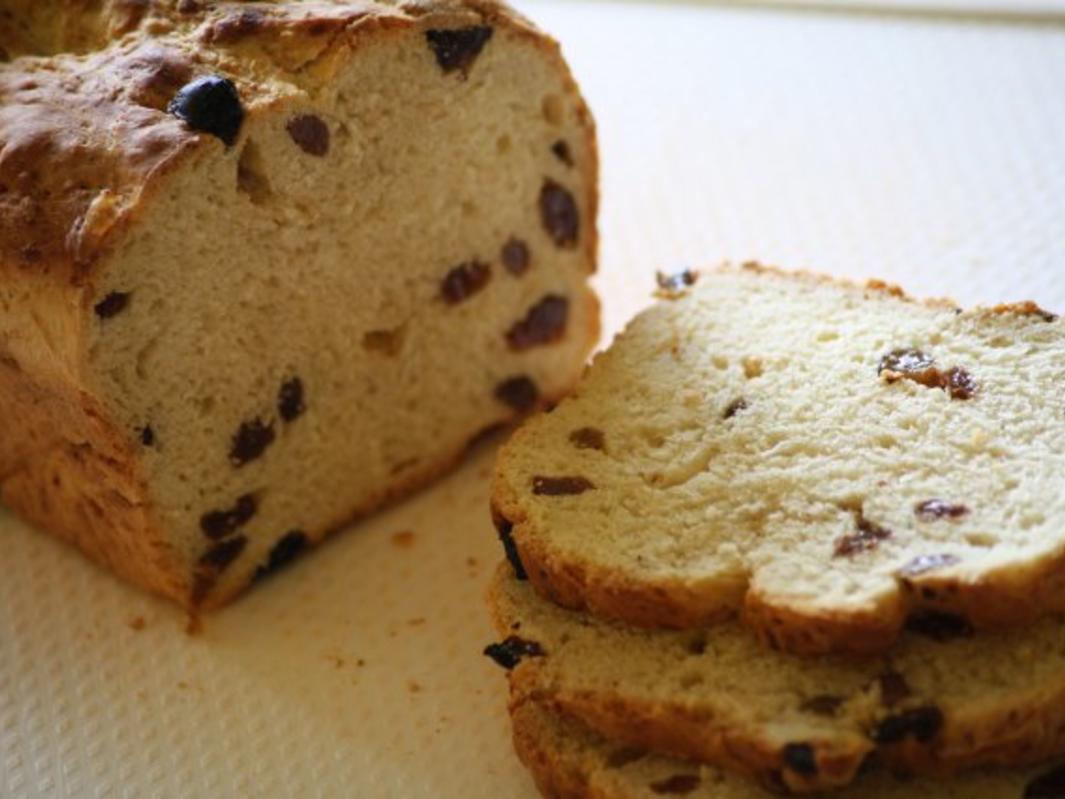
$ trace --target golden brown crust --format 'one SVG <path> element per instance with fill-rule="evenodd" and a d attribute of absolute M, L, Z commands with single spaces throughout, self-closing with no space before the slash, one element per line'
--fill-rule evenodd
<path fill-rule="evenodd" d="M 11 359 L 0 359 L 0 441 L 0 499 L 20 516 L 70 542 L 103 565 L 154 592 L 183 602 L 186 578 L 164 540 L 145 497 L 149 495 L 137 470 L 137 461 L 129 443 L 104 421 L 101 410 L 87 394 L 52 392 L 27 378 L 19 365 Z"/>
<path fill-rule="evenodd" d="M 597 159 L 593 124 L 556 43 L 504 5 L 486 0 L 428 0 L 395 4 L 365 0 L 256 3 L 191 0 L 102 0 L 98 3 L 72 3 L 67 0 L 13 0 L 0 14 L 0 409 L 0 492 L 5 503 L 36 524 L 52 531 L 133 582 L 189 605 L 194 575 L 183 573 L 167 548 L 141 473 L 139 441 L 111 420 L 101 400 L 92 394 L 86 349 L 96 287 L 109 259 L 175 174 L 223 142 L 192 130 L 165 109 L 178 89 L 197 75 L 216 73 L 232 79 L 250 116 L 296 91 L 312 92 L 326 84 L 365 36 L 428 22 L 442 26 L 489 23 L 528 38 L 562 73 L 586 124 L 590 156 L 585 244 L 593 264 L 596 250 Z M 462 457 L 458 450 L 388 487 L 331 527 L 330 531 L 431 480 Z M 202 596 L 203 608 L 223 604 L 245 587 L 243 582 L 220 581 L 215 595 Z M 598 313 L 589 318 L 588 348 L 598 335 Z"/>

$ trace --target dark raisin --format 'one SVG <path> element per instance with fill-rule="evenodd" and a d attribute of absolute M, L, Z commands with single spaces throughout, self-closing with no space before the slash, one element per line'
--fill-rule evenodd
<path fill-rule="evenodd" d="M 525 317 L 513 325 L 506 334 L 508 345 L 512 350 L 521 351 L 537 346 L 551 343 L 563 337 L 567 325 L 569 304 L 567 298 L 557 295 L 549 294 L 529 309 Z"/>
<path fill-rule="evenodd" d="M 1040 775 L 1031 781 L 1026 787 L 1023 799 L 1065 799 L 1065 765 L 1060 765 Z"/>
<path fill-rule="evenodd" d="M 582 427 L 571 432 L 569 436 L 569 440 L 577 449 L 592 449 L 602 451 L 605 449 L 605 437 L 603 431 L 592 427 Z"/>
<path fill-rule="evenodd" d="M 858 553 L 875 549 L 881 541 L 888 538 L 892 535 L 892 531 L 868 520 L 859 512 L 856 520 L 857 532 L 839 538 L 835 544 L 834 557 L 850 556 Z"/>
<path fill-rule="evenodd" d="M 954 367 L 948 372 L 946 383 L 944 387 L 952 399 L 965 400 L 971 399 L 975 395 L 978 390 L 978 384 L 971 374 L 963 368 L 959 367 Z"/>
<path fill-rule="evenodd" d="M 800 706 L 800 710 L 812 713 L 819 716 L 831 717 L 835 716 L 844 701 L 843 697 L 829 694 L 819 694 L 803 702 Z"/>
<path fill-rule="evenodd" d="M 323 157 L 328 153 L 330 142 L 330 130 L 326 123 L 318 116 L 311 114 L 301 114 L 289 120 L 286 126 L 287 132 L 296 145 L 307 154 L 318 157 Z"/>
<path fill-rule="evenodd" d="M 934 358 L 916 349 L 897 349 L 885 355 L 881 358 L 877 374 L 887 373 L 886 377 L 890 381 L 905 378 L 929 387 L 938 387 L 940 383 L 940 372 L 935 366 Z"/>
<path fill-rule="evenodd" d="M 221 573 L 242 553 L 247 544 L 247 538 L 242 535 L 220 542 L 203 554 L 199 560 L 200 566 L 208 569 L 215 574 Z"/>
<path fill-rule="evenodd" d="M 540 657 L 544 655 L 542 647 L 536 642 L 528 641 L 516 636 L 510 636 L 501 642 L 491 644 L 484 649 L 482 653 L 507 670 L 511 670 L 525 657 Z"/>
<path fill-rule="evenodd" d="M 147 447 L 153 446 L 155 442 L 155 435 L 151 425 L 146 425 L 141 429 L 140 436 L 141 444 Z"/>
<path fill-rule="evenodd" d="M 473 63 L 493 34 L 493 28 L 486 26 L 472 26 L 464 28 L 447 30 L 435 29 L 426 31 L 426 39 L 435 56 L 437 63 L 446 74 L 459 69 L 464 73 L 468 72 Z"/>
<path fill-rule="evenodd" d="M 971 399 L 978 390 L 978 384 L 968 371 L 960 367 L 955 367 L 944 373 L 937 368 L 932 357 L 918 350 L 910 349 L 898 349 L 882 357 L 878 371 L 891 383 L 901 379 L 907 379 L 930 388 L 940 388 L 946 391 L 952 399 L 965 400 Z"/>
<path fill-rule="evenodd" d="M 575 200 L 571 192 L 552 180 L 545 180 L 540 193 L 539 204 L 542 224 L 554 243 L 560 247 L 572 247 L 576 245 L 579 237 L 579 211 Z"/>
<path fill-rule="evenodd" d="M 238 498 L 233 507 L 227 510 L 213 511 L 205 514 L 201 517 L 200 526 L 203 533 L 211 539 L 216 540 L 231 534 L 248 522 L 256 514 L 257 504 L 255 497 L 248 493 Z"/>
<path fill-rule="evenodd" d="M 960 638 L 971 637 L 974 632 L 972 625 L 965 616 L 937 611 L 925 610 L 909 616 L 906 622 L 906 629 L 911 632 L 928 637 L 940 642 L 944 642 Z"/>
<path fill-rule="evenodd" d="M 684 795 L 694 792 L 700 785 L 701 781 L 699 775 L 689 774 L 678 774 L 657 782 L 651 783 L 649 787 L 653 793 L 663 795 Z"/>
<path fill-rule="evenodd" d="M 277 541 L 270 551 L 267 562 L 257 568 L 253 580 L 258 581 L 270 575 L 290 563 L 306 549 L 309 543 L 309 539 L 303 531 L 297 530 L 291 530 Z"/>
<path fill-rule="evenodd" d="M 891 670 L 883 673 L 877 679 L 880 695 L 880 702 L 887 707 L 894 707 L 912 694 L 911 688 L 903 675 L 896 671 Z"/>
<path fill-rule="evenodd" d="M 905 578 L 915 577 L 929 572 L 954 565 L 960 562 L 960 557 L 948 554 L 940 554 L 936 555 L 922 555 L 912 559 L 900 569 L 900 575 Z"/>
<path fill-rule="evenodd" d="M 528 270 L 531 261 L 529 248 L 525 242 L 513 237 L 504 244 L 501 253 L 501 260 L 507 272 L 515 276 L 520 276 Z"/>
<path fill-rule="evenodd" d="M 946 518 L 957 519 L 968 515 L 971 511 L 964 505 L 951 503 L 938 499 L 932 499 L 920 503 L 915 506 L 915 513 L 921 520 L 930 521 Z"/>
<path fill-rule="evenodd" d="M 486 264 L 476 261 L 471 261 L 457 265 L 448 272 L 441 284 L 441 297 L 449 304 L 456 304 L 468 298 L 482 289 L 489 282 L 491 275 L 490 267 Z"/>
<path fill-rule="evenodd" d="M 944 718 L 941 710 L 934 706 L 924 706 L 905 711 L 899 714 L 887 717 L 879 724 L 873 734 L 874 741 L 878 744 L 897 744 L 910 736 L 920 743 L 928 743 L 934 739 L 943 726 Z"/>
<path fill-rule="evenodd" d="M 264 451 L 275 440 L 275 434 L 272 425 L 263 423 L 260 418 L 256 418 L 249 422 L 244 422 L 233 437 L 229 457 L 231 462 L 235 467 L 239 467 L 261 456 Z"/>
<path fill-rule="evenodd" d="M 527 580 L 528 576 L 520 557 L 517 547 L 512 536 L 513 524 L 508 520 L 497 514 L 493 514 L 495 527 L 506 557 L 513 569 L 516 579 L 523 581 Z"/>
<path fill-rule="evenodd" d="M 285 422 L 292 422 L 305 411 L 302 380 L 298 377 L 294 377 L 283 382 L 279 389 L 277 405 L 280 416 Z"/>
<path fill-rule="evenodd" d="M 244 113 L 236 87 L 229 79 L 216 75 L 207 75 L 196 79 L 182 87 L 168 105 L 168 112 L 183 120 L 193 129 L 211 134 L 222 140 L 227 146 L 231 146 L 237 138 L 244 117 Z"/>
<path fill-rule="evenodd" d="M 740 412 L 747 409 L 749 407 L 747 401 L 742 398 L 738 398 L 730 403 L 726 408 L 721 417 L 726 420 L 730 419 Z"/>
<path fill-rule="evenodd" d="M 539 391 L 535 383 L 526 376 L 516 376 L 505 380 L 498 384 L 494 392 L 495 398 L 520 413 L 525 413 L 533 409 L 539 400 Z"/>
<path fill-rule="evenodd" d="M 122 311 L 127 307 L 130 294 L 121 292 L 111 292 L 94 306 L 94 310 L 97 316 L 102 319 L 107 319 L 116 315 Z"/>
<path fill-rule="evenodd" d="M 532 489 L 535 495 L 557 496 L 562 495 L 577 495 L 595 489 L 595 485 L 586 478 L 578 476 L 552 477 L 537 476 L 533 478 Z"/>
<path fill-rule="evenodd" d="M 661 272 L 656 272 L 656 281 L 660 296 L 673 297 L 682 294 L 684 290 L 695 284 L 699 276 L 698 271 L 687 269 L 678 272 L 669 274 Z"/>
<path fill-rule="evenodd" d="M 814 776 L 819 772 L 815 752 L 811 745 L 804 743 L 789 743 L 781 750 L 781 757 L 786 767 L 797 774 L 804 776 Z"/>
<path fill-rule="evenodd" d="M 573 166 L 574 163 L 571 151 L 566 141 L 559 139 L 552 144 L 551 151 L 560 161 L 568 166 Z"/>

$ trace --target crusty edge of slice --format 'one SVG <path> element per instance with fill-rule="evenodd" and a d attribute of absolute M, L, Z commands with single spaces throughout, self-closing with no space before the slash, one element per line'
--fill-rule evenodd
<path fill-rule="evenodd" d="M 732 581 L 709 580 L 702 584 L 661 577 L 636 579 L 585 559 L 568 558 L 551 548 L 542 536 L 530 535 L 520 492 L 503 477 L 511 450 L 522 443 L 527 428 L 523 428 L 500 450 L 494 474 L 491 502 L 496 524 L 505 523 L 528 579 L 540 595 L 561 606 L 641 627 L 683 629 L 716 624 L 739 613 L 768 645 L 799 654 L 848 653 L 867 656 L 888 651 L 900 635 L 909 611 L 928 604 L 903 584 L 890 605 L 865 608 L 858 614 L 797 606 L 787 598 L 776 598 Z M 951 580 L 948 575 L 922 575 L 921 587 L 938 583 L 949 590 L 937 592 L 934 609 L 966 617 L 977 631 L 1021 626 L 1051 612 L 1065 612 L 1065 550 L 1054 557 L 1034 558 L 1023 564 L 1010 563 L 982 575 L 980 582 Z M 738 267 L 725 264 L 712 271 L 743 271 L 801 283 L 827 284 L 876 297 L 938 309 L 961 310 L 949 299 L 914 299 L 897 286 L 876 279 L 862 283 L 809 272 L 791 272 L 751 262 Z M 1012 314 L 1054 321 L 1058 318 L 1030 301 L 977 309 L 990 317 Z M 618 338 L 624 338 L 631 325 Z"/>
<path fill-rule="evenodd" d="M 875 743 L 873 731 L 841 730 L 838 737 L 796 742 L 810 745 L 817 767 L 815 775 L 802 775 L 789 768 L 782 748 L 739 726 L 730 727 L 729 708 L 688 708 L 683 703 L 645 702 L 613 692 L 571 690 L 546 677 L 541 663 L 552 654 L 547 651 L 543 657 L 524 658 L 509 674 L 512 702 L 532 701 L 561 715 L 575 718 L 605 737 L 632 747 L 718 766 L 744 775 L 774 790 L 784 786 L 794 794 L 840 788 L 852 783 L 864 761 L 871 756 L 904 773 L 941 777 L 980 767 L 1029 765 L 1065 754 L 1065 673 L 1055 685 L 1023 687 L 1017 702 L 981 703 L 964 712 L 942 707 L 943 725 L 927 741 L 908 734 L 898 743 Z M 495 597 L 504 580 L 513 579 L 506 564 L 501 565 L 487 596 L 496 629 L 501 638 L 515 633 Z"/>
<path fill-rule="evenodd" d="M 594 692 L 570 691 L 545 679 L 540 657 L 530 657 L 521 660 L 507 675 L 513 703 L 531 701 L 561 715 L 577 719 L 605 737 L 633 747 L 714 765 L 738 773 L 771 789 L 804 793 L 847 786 L 853 781 L 866 758 L 874 748 L 872 741 L 860 733 L 843 731 L 837 736 L 810 742 L 818 765 L 816 775 L 801 775 L 787 767 L 780 747 L 734 724 L 730 709 L 721 708 L 719 713 L 708 714 L 674 705 L 641 702 Z M 494 627 L 500 638 L 522 634 L 505 614 L 497 598 L 502 582 L 513 578 L 508 565 L 504 563 L 499 567 L 486 596 Z"/>
<path fill-rule="evenodd" d="M 567 756 L 550 748 L 532 723 L 528 714 L 538 712 L 532 707 L 517 706 L 511 708 L 512 743 L 518 758 L 529 771 L 538 789 L 543 796 L 552 799 L 624 799 L 623 797 L 606 794 L 593 788 L 589 779 L 590 765 L 573 756 Z"/>
<path fill-rule="evenodd" d="M 582 745 L 580 741 L 583 731 L 567 719 L 552 716 L 551 711 L 529 702 L 511 703 L 512 740 L 515 752 L 529 771 L 542 794 L 553 799 L 630 799 L 634 794 L 626 791 L 623 779 L 605 780 L 595 778 L 608 764 L 610 741 L 593 739 Z M 1054 785 L 1063 767 L 1050 765 L 1009 774 L 977 773 L 965 778 L 964 783 L 952 787 L 951 796 L 1004 798 L 1003 790 L 1009 790 L 1008 796 L 1019 798 L 1023 795 L 1051 795 L 1034 788 L 1049 777 Z M 891 785 L 887 793 L 897 797 L 904 792 L 927 797 L 929 785 L 914 785 L 901 782 Z M 881 781 L 856 785 L 845 796 L 881 796 Z M 694 763 L 663 761 L 662 765 L 679 775 L 693 772 Z M 767 795 L 751 785 L 746 793 L 753 799 Z M 711 785 L 697 788 L 699 797 L 715 793 Z M 587 751 L 588 745 L 604 751 Z M 653 786 L 647 786 L 651 792 L 658 793 Z"/>

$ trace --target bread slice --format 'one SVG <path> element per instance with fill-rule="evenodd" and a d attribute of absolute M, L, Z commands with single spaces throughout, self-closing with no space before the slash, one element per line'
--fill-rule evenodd
<path fill-rule="evenodd" d="M 557 398 L 574 383 L 597 334 L 597 303 L 587 284 L 596 253 L 596 154 L 592 121 L 554 41 L 502 5 L 481 0 L 410 2 L 70 2 L 18 0 L 3 15 L 8 62 L 0 65 L 0 494 L 21 515 L 72 542 L 128 579 L 192 607 L 216 606 L 346 521 L 414 488 L 450 465 L 478 433 Z"/>
<path fill-rule="evenodd" d="M 879 282 L 861 286 L 752 266 L 707 272 L 693 285 L 692 273 L 665 282 L 669 298 L 639 316 L 592 367 L 570 400 L 523 426 L 499 455 L 493 495 L 496 518 L 520 565 L 542 595 L 569 607 L 643 626 L 699 627 L 739 613 L 774 646 L 798 653 L 888 650 L 905 624 L 949 623 L 966 630 L 1026 625 L 1044 613 L 1065 610 L 1065 429 L 1061 399 L 1065 384 L 1065 325 L 1031 303 L 962 312 L 944 301 L 920 303 Z"/>
<path fill-rule="evenodd" d="M 694 799 L 768 799 L 775 795 L 721 770 L 613 744 L 575 722 L 558 717 L 528 701 L 511 708 L 514 744 L 518 755 L 531 772 L 542 794 L 553 799 L 656 799 L 662 796 L 684 796 Z M 842 799 L 958 799 L 1049 799 L 1065 796 L 1065 765 L 1054 767 L 1038 767 L 1015 771 L 978 771 L 946 781 L 900 779 L 881 772 L 865 776 L 860 783 L 835 795 Z"/>
<path fill-rule="evenodd" d="M 491 605 L 501 643 L 488 651 L 509 671 L 515 701 L 531 700 L 586 723 L 605 737 L 632 746 L 712 764 L 747 776 L 768 787 L 802 793 L 850 785 L 867 759 L 874 756 L 898 770 L 927 775 L 945 775 L 982 766 L 1028 764 L 1065 754 L 1065 622 L 1052 619 L 994 638 L 940 640 L 914 634 L 904 636 L 889 657 L 858 660 L 844 656 L 803 657 L 765 650 L 750 631 L 733 622 L 700 631 L 640 630 L 558 608 L 501 568 L 491 589 Z"/>

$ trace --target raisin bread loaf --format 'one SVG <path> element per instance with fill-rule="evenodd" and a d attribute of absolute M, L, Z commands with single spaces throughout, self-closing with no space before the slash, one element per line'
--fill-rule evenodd
<path fill-rule="evenodd" d="M 526 701 L 511 709 L 515 750 L 531 772 L 543 795 L 555 799 L 652 799 L 663 796 L 686 796 L 692 799 L 769 799 L 774 795 L 719 769 L 647 753 L 609 742 L 575 722 L 558 717 Z M 869 775 L 851 789 L 835 794 L 842 799 L 1060 799 L 1065 796 L 1065 765 L 1010 771 L 976 772 L 947 781 L 913 780 L 898 779 L 883 773 Z"/>
<path fill-rule="evenodd" d="M 498 457 L 493 499 L 498 524 L 517 562 L 542 594 L 561 604 L 640 625 L 693 628 L 740 613 L 774 646 L 797 652 L 874 652 L 888 649 L 906 623 L 922 626 L 928 617 L 964 628 L 1004 628 L 1028 623 L 1044 613 L 1065 610 L 1065 433 L 1060 398 L 1065 385 L 1065 325 L 1032 303 L 963 312 L 944 301 L 920 303 L 881 283 L 860 286 L 751 266 L 663 280 L 665 300 L 638 317 L 592 367 L 572 398 L 522 428 Z"/>
<path fill-rule="evenodd" d="M 809 657 L 766 651 L 751 632 L 735 622 L 696 631 L 644 630 L 595 619 L 545 602 L 526 584 L 500 569 L 490 599 L 500 640 L 486 652 L 507 668 L 514 701 L 530 700 L 582 721 L 607 738 L 632 746 L 705 762 L 742 774 L 772 789 L 802 793 L 848 786 L 872 755 L 900 771 L 940 776 L 984 766 L 1033 764 L 1065 753 L 1065 621 L 1050 619 L 995 637 L 950 637 L 950 629 L 905 634 L 889 657 L 856 659 L 840 655 Z"/>
<path fill-rule="evenodd" d="M 561 396 L 575 380 L 597 334 L 597 303 L 587 284 L 596 256 L 596 157 L 593 124 L 555 43 L 513 12 L 488 0 L 409 2 L 266 2 L 14 0 L 0 15 L 0 42 L 10 63 L 0 65 L 0 489 L 4 503 L 136 583 L 194 608 L 217 605 L 353 517 L 447 469 L 477 433 Z"/>

